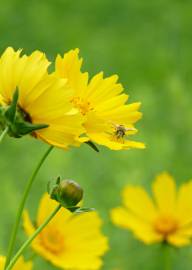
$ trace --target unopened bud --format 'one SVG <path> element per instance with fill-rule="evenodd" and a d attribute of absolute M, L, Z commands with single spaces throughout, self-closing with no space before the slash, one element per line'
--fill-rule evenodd
<path fill-rule="evenodd" d="M 55 184 L 53 186 L 49 181 L 48 188 L 48 192 L 50 195 L 51 199 L 55 200 L 61 204 L 63 206 L 67 208 L 73 207 L 75 206 L 82 200 L 83 196 L 83 190 L 79 184 L 72 180 L 61 180 L 60 177 L 58 177 Z"/>
<path fill-rule="evenodd" d="M 63 202 L 68 206 L 75 206 L 82 200 L 83 196 L 83 190 L 79 184 L 72 180 L 63 180 L 59 183 L 58 188 L 58 193 L 59 197 L 62 201 Z"/>

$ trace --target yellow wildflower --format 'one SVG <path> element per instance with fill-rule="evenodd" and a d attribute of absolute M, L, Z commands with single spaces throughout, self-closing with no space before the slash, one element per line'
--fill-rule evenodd
<path fill-rule="evenodd" d="M 50 144 L 59 147 L 66 148 L 70 145 L 75 145 L 79 144 L 79 135 L 83 132 L 82 123 L 83 119 L 76 109 L 76 111 L 74 110 L 70 101 L 73 94 L 73 92 L 66 83 L 66 80 L 57 78 L 54 76 L 48 74 L 47 69 L 50 64 L 45 56 L 42 52 L 38 51 L 33 52 L 31 55 L 20 55 L 22 50 L 14 51 L 14 48 L 8 47 L 0 58 L 0 103 L 3 104 L 9 105 L 12 100 L 13 95 L 17 87 L 19 92 L 18 109 L 25 120 L 33 124 L 46 124 L 49 126 L 43 129 L 34 131 L 32 135 L 37 138 L 41 139 Z"/>
<path fill-rule="evenodd" d="M 30 261 L 26 262 L 23 257 L 20 257 L 15 265 L 12 269 L 13 270 L 31 270 L 33 266 L 32 262 Z M 0 270 L 4 270 L 5 259 L 7 259 L 3 256 L 0 256 Z"/>
<path fill-rule="evenodd" d="M 124 206 L 115 208 L 111 212 L 111 217 L 114 224 L 132 231 L 137 238 L 148 244 L 164 241 L 176 246 L 181 247 L 185 245 L 191 244 L 192 230 L 192 181 L 186 183 L 181 186 L 177 192 L 176 187 L 173 177 L 166 173 L 162 173 L 157 177 L 152 186 L 153 198 L 150 198 L 142 187 L 127 186 L 123 191 L 123 200 Z"/>
<path fill-rule="evenodd" d="M 108 245 L 106 237 L 102 235 L 100 229 L 102 221 L 96 212 L 90 212 L 79 214 L 73 214 L 65 209 L 61 209 L 60 211 L 38 236 L 32 243 L 32 248 L 40 255 L 57 267 L 64 269 L 88 269 L 90 270 L 99 269 L 102 264 L 101 256 L 107 251 Z M 56 207 L 57 203 L 50 199 L 48 195 L 44 195 L 40 203 L 36 222 L 39 227 L 46 218 L 53 210 Z M 24 212 L 24 229 L 29 237 L 34 232 L 35 228 L 31 221 L 27 212 Z"/>
<path fill-rule="evenodd" d="M 74 107 L 77 108 L 85 119 L 85 127 L 87 135 L 90 140 L 102 145 L 104 145 L 114 150 L 133 148 L 144 148 L 144 144 L 128 140 L 125 138 L 128 136 L 137 133 L 134 124 L 143 116 L 138 110 L 140 106 L 139 102 L 127 105 L 128 96 L 123 92 L 123 88 L 121 84 L 117 83 L 118 76 L 114 75 L 105 79 L 102 72 L 96 75 L 88 82 L 88 73 L 81 72 L 82 60 L 78 57 L 79 49 L 74 49 L 65 54 L 63 59 L 59 54 L 56 59 L 56 75 L 60 77 L 68 80 L 68 85 L 74 89 L 75 93 L 71 101 Z"/>

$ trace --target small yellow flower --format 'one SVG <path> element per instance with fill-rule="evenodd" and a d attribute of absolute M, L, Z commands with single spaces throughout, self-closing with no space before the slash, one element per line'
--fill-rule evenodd
<path fill-rule="evenodd" d="M 73 214 L 65 209 L 61 209 L 59 213 L 55 217 L 49 224 L 38 236 L 32 243 L 32 248 L 40 255 L 57 267 L 64 269 L 87 269 L 92 270 L 101 268 L 102 263 L 101 257 L 108 249 L 108 245 L 106 237 L 102 235 L 100 229 L 102 221 L 96 212 L 90 212 L 79 214 Z M 40 226 L 46 218 L 53 210 L 56 207 L 57 203 L 50 199 L 48 195 L 44 195 L 40 203 L 37 218 L 37 226 Z M 27 212 L 24 212 L 24 229 L 29 237 L 34 232 L 35 228 L 31 221 Z"/>
<path fill-rule="evenodd" d="M 23 257 L 20 257 L 15 265 L 12 269 L 13 270 L 32 270 L 33 265 L 31 261 L 26 262 Z M 0 270 L 4 270 L 5 259 L 7 259 L 3 256 L 0 256 Z"/>
<path fill-rule="evenodd" d="M 142 143 L 132 141 L 125 139 L 130 135 L 135 134 L 137 130 L 135 129 L 134 124 L 136 122 L 143 116 L 138 110 L 140 106 L 140 102 L 127 105 L 128 96 L 123 93 L 123 89 L 122 85 L 118 83 L 118 76 L 114 75 L 105 79 L 102 72 L 96 75 L 88 82 L 88 73 L 81 72 L 82 59 L 78 58 L 79 49 L 74 49 L 65 54 L 63 59 L 59 54 L 56 59 L 56 74 L 57 76 L 68 80 L 68 85 L 74 89 L 75 93 L 71 101 L 74 107 L 77 108 L 85 119 L 85 127 L 87 135 L 90 140 L 102 145 L 104 145 L 114 150 L 134 148 L 144 148 L 144 144 Z"/>
<path fill-rule="evenodd" d="M 41 139 L 50 144 L 59 147 L 66 148 L 70 145 L 79 145 L 79 135 L 84 131 L 82 124 L 83 119 L 76 109 L 76 111 L 74 110 L 70 101 L 73 95 L 73 91 L 69 87 L 64 79 L 60 79 L 48 74 L 47 69 L 50 63 L 42 52 L 36 51 L 29 55 L 21 55 L 21 50 L 15 51 L 10 47 L 5 50 L 5 51 L 0 58 L 0 105 L 4 104 L 9 105 L 12 100 L 13 95 L 17 87 L 19 92 L 18 109 L 25 120 L 33 124 L 46 124 L 49 126 L 43 129 L 34 131 L 32 135 L 37 138 Z"/>
<path fill-rule="evenodd" d="M 177 192 L 174 180 L 168 173 L 162 173 L 157 177 L 152 186 L 153 198 L 150 198 L 142 187 L 127 186 L 123 191 L 123 200 L 124 206 L 115 208 L 111 212 L 111 217 L 114 224 L 132 231 L 137 238 L 148 244 L 165 241 L 180 248 L 185 245 L 191 244 L 192 230 L 192 181 L 186 183 L 181 186 Z"/>

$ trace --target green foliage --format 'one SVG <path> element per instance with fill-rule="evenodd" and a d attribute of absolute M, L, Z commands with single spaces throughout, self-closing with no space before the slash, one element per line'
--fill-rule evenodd
<path fill-rule="evenodd" d="M 74 179 L 80 183 L 85 192 L 85 205 L 90 205 L 96 208 L 101 214 L 104 220 L 104 231 L 111 239 L 111 251 L 106 255 L 104 270 L 112 270 L 116 268 L 136 270 L 165 270 L 165 260 L 161 245 L 146 246 L 135 239 L 128 231 L 117 228 L 112 225 L 109 216 L 110 209 L 120 204 L 121 200 L 120 196 L 121 188 L 128 183 L 145 185 L 149 190 L 151 182 L 156 174 L 165 170 L 173 174 L 179 184 L 192 177 L 191 163 L 192 151 L 191 143 L 192 139 L 192 109 L 191 102 L 192 96 L 191 87 L 192 83 L 191 46 L 192 40 L 191 31 L 192 25 L 191 16 L 192 2 L 188 0 L 167 0 L 153 1 L 121 0 L 117 1 L 101 0 L 87 1 L 52 0 L 40 1 L 8 0 L 2 2 L 0 12 L 1 52 L 9 45 L 19 48 L 24 48 L 28 53 L 36 49 L 44 50 L 53 61 L 57 52 L 62 53 L 71 48 L 79 47 L 85 60 L 85 70 L 89 70 L 91 74 L 104 70 L 106 75 L 117 73 L 130 96 L 130 102 L 142 101 L 142 110 L 144 117 L 137 126 L 139 130 L 137 139 L 143 141 L 147 144 L 146 150 L 137 150 L 114 152 L 100 147 L 100 153 L 96 153 L 84 144 L 80 149 L 74 149 L 68 152 L 55 149 L 42 169 L 34 186 L 27 206 L 34 216 L 42 193 L 46 190 L 46 184 L 49 179 L 60 174 L 67 178 Z M 1 181 L 0 212 L 1 219 L 0 226 L 0 253 L 5 253 L 11 226 L 24 185 L 29 175 L 45 150 L 46 145 L 32 138 L 27 137 L 20 140 L 7 138 L 0 147 L 0 163 Z M 192 268 L 192 247 L 177 250 L 173 248 L 169 250 L 172 269 L 177 270 L 183 269 L 188 270 Z M 41 259 L 37 257 L 35 269 L 55 269 Z M 24 237 L 21 229 L 18 241 L 18 245 L 22 243 Z"/>

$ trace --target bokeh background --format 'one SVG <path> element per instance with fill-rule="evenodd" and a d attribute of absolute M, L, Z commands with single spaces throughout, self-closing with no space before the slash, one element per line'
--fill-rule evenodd
<path fill-rule="evenodd" d="M 148 190 L 155 175 L 163 171 L 168 171 L 176 178 L 178 185 L 192 177 L 192 120 L 191 92 L 192 78 L 192 16 L 192 2 L 188 0 L 161 0 L 157 1 L 121 0 L 116 1 L 104 0 L 81 1 L 59 0 L 26 1 L 22 0 L 7 0 L 1 2 L 0 15 L 0 48 L 1 52 L 10 45 L 16 48 L 24 48 L 28 54 L 37 48 L 45 52 L 53 61 L 57 53 L 63 53 L 72 48 L 79 47 L 84 58 L 84 70 L 89 70 L 91 75 L 103 70 L 107 76 L 117 73 L 127 92 L 130 96 L 130 102 L 142 101 L 142 110 L 144 117 L 137 126 L 140 131 L 135 139 L 145 142 L 147 146 L 146 150 L 111 151 L 101 147 L 99 155 L 86 146 L 66 152 L 57 149 L 50 155 L 40 172 L 29 199 L 27 205 L 34 218 L 41 194 L 46 190 L 47 181 L 55 177 L 59 174 L 66 178 L 71 178 L 77 180 L 85 189 L 85 205 L 96 207 L 104 221 L 103 231 L 110 237 L 111 249 L 105 257 L 103 269 L 108 270 L 122 269 L 131 270 L 143 269 L 152 270 L 165 269 L 165 259 L 161 245 L 146 246 L 137 240 L 127 231 L 114 227 L 110 221 L 109 214 L 110 209 L 121 203 L 120 192 L 123 186 L 128 183 L 144 185 Z M 27 137 L 19 140 L 7 138 L 0 147 L 0 253 L 4 255 L 7 245 L 7 241 L 21 195 L 28 177 L 48 145 Z M 192 269 L 192 246 L 178 250 L 170 248 L 170 262 L 173 270 Z M 55 269 L 47 263 L 37 257 L 35 261 L 35 269 Z M 21 229 L 18 241 L 18 245 L 23 241 L 24 237 Z"/>

